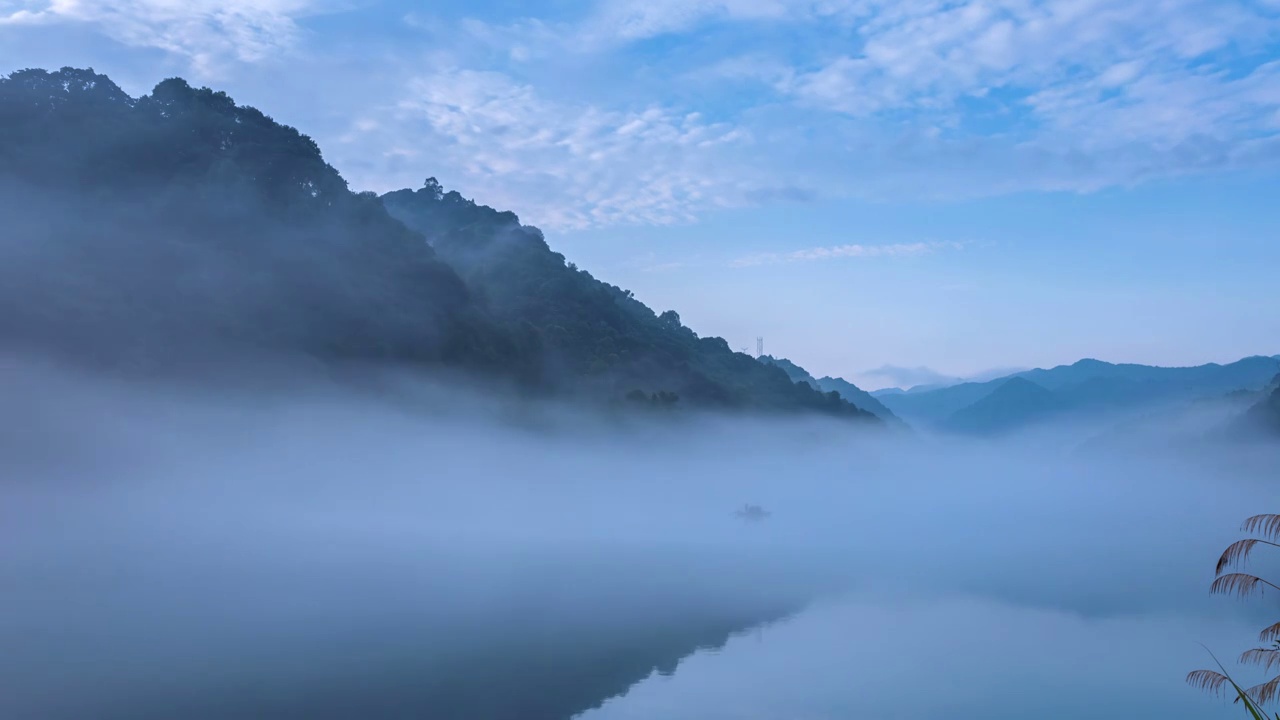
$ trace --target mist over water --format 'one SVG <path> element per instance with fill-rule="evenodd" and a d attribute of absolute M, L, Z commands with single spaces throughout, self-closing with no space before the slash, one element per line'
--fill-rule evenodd
<path fill-rule="evenodd" d="M 1076 439 L 1055 444 L 1049 436 L 968 443 L 831 422 L 687 416 L 660 423 L 551 405 L 503 401 L 389 371 L 341 381 L 292 369 L 265 383 L 145 381 L 97 377 L 28 356 L 3 358 L 0 446 L 9 470 L 1 482 L 0 715 L 7 717 L 503 717 L 664 718 L 1026 717 L 1031 704 L 1053 717 L 1128 717 L 1155 707 L 1166 717 L 1204 717 L 1217 703 L 1181 685 L 1185 672 L 1210 662 L 1199 642 L 1227 656 L 1253 641 L 1267 606 L 1208 597 L 1214 561 L 1244 519 L 1274 500 L 1277 453 L 1267 448 L 1203 444 L 1175 452 L 1145 446 L 1082 452 Z M 745 502 L 772 513 L 759 524 L 733 517 Z M 780 619 L 713 652 L 731 633 Z M 627 694 L 589 710 L 655 672 Z"/>

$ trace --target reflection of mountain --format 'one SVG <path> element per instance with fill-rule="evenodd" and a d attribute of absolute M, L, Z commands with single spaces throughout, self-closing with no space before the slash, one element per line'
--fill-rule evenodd
<path fill-rule="evenodd" d="M 86 636 L 78 623 L 108 619 L 112 609 L 92 611 L 58 639 L 33 637 L 21 656 L 25 665 L 0 662 L 8 681 L 29 680 L 0 696 L 0 717 L 11 718 L 135 720 L 226 720 L 230 718 L 302 718 L 324 720 L 424 718 L 494 720 L 564 720 L 595 707 L 656 672 L 670 675 L 682 659 L 699 650 L 721 647 L 733 634 L 797 613 L 821 586 L 767 563 L 730 562 L 661 553 L 610 550 L 541 560 L 515 552 L 412 567 L 435 570 L 423 577 L 387 574 L 388 568 L 344 569 L 340 579 L 290 576 L 286 583 L 266 583 L 274 592 L 299 593 L 301 582 L 314 582 L 316 595 L 285 615 L 235 615 L 242 607 L 269 608 L 280 600 L 261 587 L 244 587 L 226 612 L 201 612 L 204 623 L 161 615 L 156 624 L 132 628 L 133 643 L 124 642 L 125 629 L 110 625 Z M 77 651 L 78 673 L 55 698 L 37 682 L 50 682 L 57 658 L 32 658 L 44 651 Z M 92 637 L 108 638 L 116 663 L 99 647 L 85 647 Z"/>
<path fill-rule="evenodd" d="M 806 384 L 825 393 L 836 392 L 843 399 L 861 409 L 869 412 L 886 421 L 901 424 L 900 419 L 876 397 L 841 378 L 827 376 L 817 380 L 806 370 L 787 359 L 764 355 L 759 358 L 760 362 L 781 368 L 793 382 Z"/>
<path fill-rule="evenodd" d="M 879 395 L 879 399 L 899 416 L 908 421 L 947 430 L 984 433 L 1016 429 L 1052 417 L 1070 416 L 1096 421 L 1106 414 L 1140 412 L 1146 409 L 1176 405 L 1203 398 L 1220 397 L 1234 391 L 1259 389 L 1280 371 L 1280 359 L 1273 357 L 1251 357 L 1226 365 L 1214 364 L 1183 368 L 1168 368 L 1134 365 L 1120 365 L 1086 359 L 1069 366 L 1033 370 L 985 383 L 970 383 L 924 392 Z M 1026 382 L 1011 385 L 1014 378 Z"/>

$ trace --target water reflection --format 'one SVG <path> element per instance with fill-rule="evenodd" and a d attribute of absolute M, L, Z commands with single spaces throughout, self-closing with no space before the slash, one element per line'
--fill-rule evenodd
<path fill-rule="evenodd" d="M 698 653 L 684 660 L 672 677 L 653 676 L 595 710 L 577 716 L 577 720 L 847 720 L 854 718 L 981 720 L 1024 718 L 1159 718 L 1167 720 L 1231 717 L 1233 709 L 1223 702 L 1198 694 L 1181 683 L 1186 670 L 1204 664 L 1204 650 L 1196 642 L 1231 648 L 1250 633 L 1250 626 L 1239 618 L 1154 613 L 1092 618 L 1058 610 L 1020 606 L 971 596 L 887 598 L 856 594 L 819 603 L 793 619 L 734 636 L 722 649 Z"/>

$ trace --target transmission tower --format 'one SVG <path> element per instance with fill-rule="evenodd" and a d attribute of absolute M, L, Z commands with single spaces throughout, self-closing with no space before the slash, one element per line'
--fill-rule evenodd
<path fill-rule="evenodd" d="M 756 338 L 756 349 L 757 357 L 762 357 L 764 354 L 764 339 L 762 336 Z"/>

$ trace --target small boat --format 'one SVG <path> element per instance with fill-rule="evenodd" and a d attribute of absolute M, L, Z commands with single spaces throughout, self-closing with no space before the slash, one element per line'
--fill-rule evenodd
<path fill-rule="evenodd" d="M 744 504 L 743 507 L 735 512 L 735 516 L 748 522 L 758 522 L 767 518 L 772 514 L 768 511 L 764 510 L 761 506 L 752 504 Z"/>

